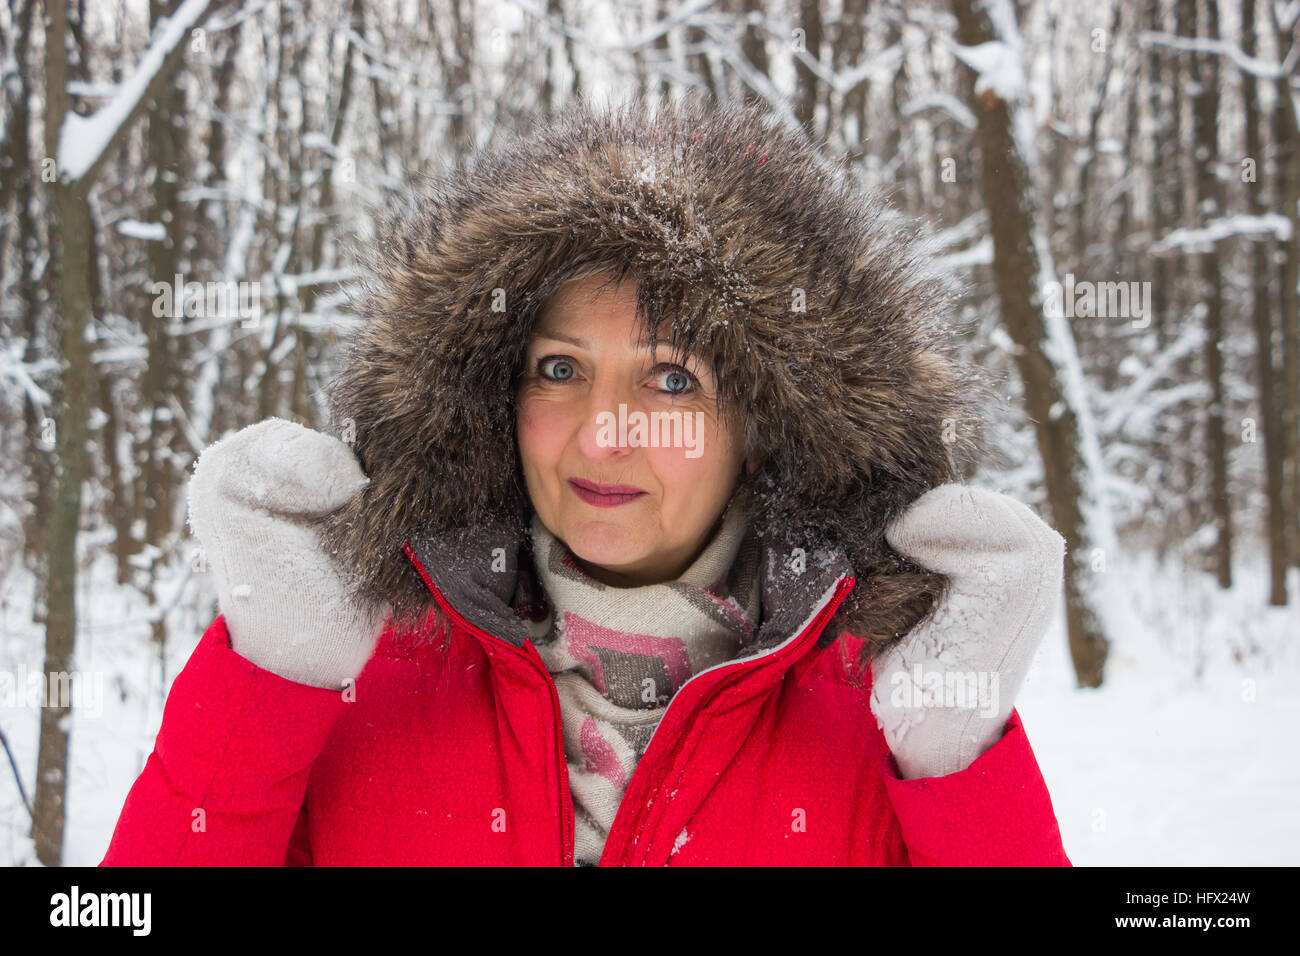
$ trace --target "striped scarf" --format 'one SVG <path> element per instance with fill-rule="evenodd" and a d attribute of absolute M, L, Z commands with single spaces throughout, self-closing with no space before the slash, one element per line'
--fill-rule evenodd
<path fill-rule="evenodd" d="M 628 588 L 608 587 L 583 571 L 566 545 L 551 534 L 534 513 L 531 524 L 536 590 L 521 589 L 516 610 L 527 626 L 530 638 L 554 679 L 559 696 L 565 751 L 575 816 L 575 865 L 594 865 L 599 858 L 629 780 L 671 698 L 689 678 L 707 668 L 729 660 L 754 639 L 761 618 L 760 545 L 735 497 L 720 519 L 717 530 L 689 568 L 675 581 Z"/>

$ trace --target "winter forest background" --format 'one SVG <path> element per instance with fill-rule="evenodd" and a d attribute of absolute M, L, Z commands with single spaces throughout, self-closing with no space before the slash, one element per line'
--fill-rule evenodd
<path fill-rule="evenodd" d="M 696 88 L 721 101 L 756 97 L 811 134 L 931 236 L 933 269 L 962 285 L 963 350 L 1002 377 L 1005 402 L 991 426 L 996 457 L 968 479 L 1023 499 L 1066 536 L 1070 551 L 1060 611 L 1017 702 L 1054 800 L 1067 851 L 1077 864 L 1300 864 L 1300 765 L 1291 733 L 1300 723 L 1300 207 L 1300 3 L 1295 0 L 785 0 L 250 0 L 5 0 L 0 16 L 0 734 L 0 862 L 14 865 L 97 864 L 129 788 L 151 749 L 169 684 L 219 609 L 185 516 L 185 481 L 201 448 L 272 414 L 320 428 L 336 344 L 349 328 L 350 249 L 368 236 L 367 205 L 509 133 L 532 111 L 561 112 L 575 97 L 674 96 Z M 25 690 L 46 675 L 71 674 L 71 693 L 44 707 Z"/>

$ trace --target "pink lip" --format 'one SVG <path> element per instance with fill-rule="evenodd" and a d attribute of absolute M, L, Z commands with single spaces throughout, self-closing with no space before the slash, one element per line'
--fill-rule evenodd
<path fill-rule="evenodd" d="M 644 490 L 625 485 L 603 485 L 581 479 L 572 478 L 568 480 L 575 493 L 583 501 L 598 507 L 612 507 L 630 502 L 646 494 Z"/>

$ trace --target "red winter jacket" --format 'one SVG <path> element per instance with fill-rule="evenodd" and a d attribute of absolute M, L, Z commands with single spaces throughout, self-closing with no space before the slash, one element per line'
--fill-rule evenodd
<path fill-rule="evenodd" d="M 154 749 L 128 795 L 102 865 L 287 865 L 574 864 L 573 816 L 555 686 L 530 642 L 521 649 L 477 628 L 451 607 L 408 546 L 407 552 L 454 625 L 450 642 L 400 640 L 387 630 L 351 694 L 294 683 L 257 666 L 232 651 L 223 616 L 211 624 L 171 689 Z M 817 639 L 856 580 L 843 574 L 823 596 L 807 624 L 766 654 L 705 669 L 678 690 L 632 777 L 605 846 L 600 865 L 1069 865 L 1045 784 L 1018 714 L 1013 710 L 1002 738 L 965 770 L 942 777 L 902 780 L 861 688 L 849 684 L 846 668 L 861 642 L 848 634 L 820 649 Z"/>

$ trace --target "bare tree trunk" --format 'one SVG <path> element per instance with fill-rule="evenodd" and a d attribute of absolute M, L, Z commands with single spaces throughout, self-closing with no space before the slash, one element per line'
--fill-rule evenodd
<path fill-rule="evenodd" d="M 1192 150 L 1182 145 L 1195 136 L 1195 128 L 1187 128 L 1183 114 L 1195 110 L 1194 88 L 1199 81 L 1196 59 L 1191 55 L 1181 54 L 1171 61 L 1170 73 L 1173 144 L 1167 160 L 1168 170 L 1161 170 L 1162 175 L 1177 172 L 1176 187 L 1179 191 L 1176 226 L 1192 228 L 1199 224 L 1196 205 L 1197 165 Z M 1173 416 L 1167 446 L 1170 450 L 1169 481 L 1172 494 L 1186 502 L 1174 538 L 1193 543 L 1199 540 L 1197 534 L 1210 519 L 1207 513 L 1208 497 L 1203 491 L 1205 465 L 1196 417 L 1190 414 Z M 1193 255 L 1176 251 L 1167 275 L 1172 286 L 1171 312 L 1162 330 L 1168 337 L 1161 346 L 1172 340 L 1184 326 L 1196 320 L 1192 310 L 1200 300 L 1198 263 Z M 1197 31 L 1196 0 L 1175 0 L 1172 6 L 1174 34 L 1194 41 Z M 1197 367 L 1195 352 L 1188 351 L 1176 363 L 1174 377 L 1179 381 L 1192 382 L 1205 373 Z"/>
<path fill-rule="evenodd" d="M 1296 290 L 1300 279 L 1300 215 L 1296 212 L 1300 197 L 1300 130 L 1295 99 L 1288 77 L 1278 79 L 1273 120 L 1277 157 L 1279 205 L 1291 224 L 1290 237 L 1280 245 L 1283 257 L 1279 272 L 1281 286 L 1284 396 L 1282 418 L 1282 432 L 1284 437 L 1286 521 L 1290 564 L 1300 568 L 1300 293 Z M 1275 22 L 1279 60 L 1287 61 L 1296 43 L 1297 18 L 1285 25 L 1277 22 L 1280 11 L 1270 3 Z"/>
<path fill-rule="evenodd" d="M 1270 568 L 1269 604 L 1280 606 L 1287 604 L 1286 572 L 1287 566 L 1286 511 L 1283 499 L 1284 464 L 1280 407 L 1273 356 L 1273 331 L 1269 283 L 1271 243 L 1265 236 L 1251 244 L 1253 310 L 1256 338 L 1256 358 L 1259 380 L 1260 426 L 1264 452 Z M 1264 152 L 1259 112 L 1258 83 L 1252 71 L 1241 71 L 1246 155 L 1256 163 L 1256 180 L 1246 184 L 1252 214 L 1263 215 L 1268 207 L 1258 175 Z M 1250 57 L 1256 53 L 1256 0 L 1242 0 L 1242 49 Z"/>
<path fill-rule="evenodd" d="M 336 154 L 341 143 L 351 99 L 355 57 L 359 55 L 350 40 L 344 45 L 344 62 L 338 90 L 338 97 L 330 118 L 330 142 Z M 314 354 L 315 338 L 301 328 L 298 330 L 299 344 L 297 349 L 292 407 L 294 415 L 301 421 L 310 420 L 311 411 L 307 406 L 307 381 L 310 369 L 315 363 L 308 363 L 308 354 Z M 333 158 L 326 160 L 321 176 L 317 208 L 328 215 L 334 206 L 334 190 L 333 185 L 336 162 Z M 318 219 L 312 231 L 308 262 L 311 272 L 319 269 L 323 266 L 327 219 Z M 308 286 L 303 290 L 302 308 L 305 313 L 313 313 L 316 302 L 316 287 Z M 351 18 L 351 29 L 360 34 L 359 0 L 353 0 Z"/>
<path fill-rule="evenodd" d="M 1135 217 L 1134 191 L 1141 163 L 1139 146 L 1141 78 L 1143 61 L 1140 49 L 1130 52 L 1130 60 L 1125 70 L 1123 82 L 1126 93 L 1123 155 L 1128 158 L 1128 167 L 1124 173 L 1124 186 L 1117 200 L 1119 205 L 1116 226 L 1116 234 L 1120 243 L 1119 271 L 1123 275 L 1131 277 L 1134 273 L 1133 221 Z M 1142 29 L 1142 11 L 1135 11 L 1131 14 L 1135 19 L 1137 28 Z"/>
<path fill-rule="evenodd" d="M 573 38 L 566 32 L 563 37 L 562 48 L 557 44 L 552 44 L 544 61 L 542 83 L 539 99 L 540 104 L 546 116 L 553 115 L 557 109 L 559 104 L 556 94 L 555 78 L 559 73 L 561 53 L 568 64 L 571 74 L 569 93 L 570 100 L 578 98 L 580 89 L 580 80 L 575 54 Z M 547 0 L 547 19 L 557 27 L 563 27 L 567 21 L 563 0 Z M 662 39 L 662 50 L 667 51 L 667 34 Z M 707 57 L 705 63 L 707 69 Z"/>
<path fill-rule="evenodd" d="M 383 165 L 386 170 L 391 170 L 390 162 L 401 154 L 401 142 L 391 98 L 381 75 L 376 71 L 371 71 L 371 86 Z M 383 49 L 386 44 L 382 21 L 372 13 L 371 18 L 375 24 L 372 36 L 368 24 L 364 22 L 359 32 L 373 46 Z M 453 137 L 463 126 L 463 116 L 453 115 L 450 120 Z M 453 95 L 451 72 L 448 68 L 447 92 L 449 96 Z M 363 2 L 358 7 L 358 15 L 364 19 L 367 11 Z M 457 11 L 459 0 L 454 0 L 452 10 Z M 265 188 L 264 193 L 269 196 L 273 191 Z M 456 45 L 453 41 L 453 54 L 456 54 Z"/>
<path fill-rule="evenodd" d="M 848 160 L 853 163 L 860 162 L 865 154 L 864 141 L 867 133 L 866 124 L 867 105 L 869 100 L 869 80 L 864 77 L 861 82 L 844 92 L 840 108 L 840 127 L 846 132 L 844 145 Z M 869 8 L 869 0 L 845 0 L 840 29 L 837 34 L 834 61 L 837 71 L 861 62 L 865 54 L 866 38 L 864 22 Z"/>
<path fill-rule="evenodd" d="M 448 97 L 461 108 L 452 118 L 451 137 L 457 151 L 464 152 L 469 146 L 473 105 L 472 90 L 472 65 L 474 11 L 472 0 L 452 0 L 451 5 L 454 31 L 456 60 L 447 80 Z"/>
<path fill-rule="evenodd" d="M 146 588 L 150 608 L 158 608 L 157 565 L 165 551 L 167 539 L 172 530 L 174 497 L 179 476 L 173 465 L 173 452 L 181 429 L 172 405 L 185 403 L 185 396 L 178 393 L 178 344 L 169 329 L 171 316 L 156 317 L 151 307 L 144 310 L 148 332 L 148 350 L 143 399 L 148 419 L 147 446 L 142 474 L 144 484 L 136 500 L 144 530 L 143 544 L 149 546 Z M 180 128 L 184 122 L 185 104 L 184 89 L 178 84 L 168 84 L 145 106 L 148 119 L 147 147 L 154 174 L 152 217 L 165 228 L 162 241 L 148 243 L 149 270 L 154 282 L 172 283 L 181 271 L 181 248 L 187 233 L 188 217 L 178 195 L 185 180 Z M 166 624 L 163 614 L 153 617 L 151 629 L 161 675 L 165 684 Z M 150 5 L 150 26 L 156 30 L 161 20 L 174 14 L 181 0 L 153 0 Z M 183 281 L 175 293 L 182 299 Z"/>
<path fill-rule="evenodd" d="M 89 410 L 90 356 L 85 334 L 91 311 L 89 236 L 91 226 L 86 183 L 55 183 L 53 190 L 58 218 L 57 238 L 59 313 L 62 323 L 62 391 L 55 442 L 56 481 L 50 517 L 48 607 L 44 667 L 46 676 L 71 674 L 76 632 L 76 545 L 79 526 L 82 481 L 86 470 L 86 426 Z M 68 761 L 67 719 L 71 709 L 67 701 L 56 699 L 42 707 L 32 835 L 39 860 L 48 867 L 61 864 Z M 56 156 L 60 128 L 67 109 L 68 64 L 66 46 L 71 32 L 64 0 L 46 0 L 46 154 Z"/>
<path fill-rule="evenodd" d="M 660 73 L 659 94 L 666 101 L 671 95 L 671 84 L 663 70 L 663 65 L 669 62 L 670 50 L 668 31 L 662 31 L 654 38 L 653 47 L 657 56 L 657 62 Z M 666 19 L 671 12 L 668 8 L 666 3 L 661 0 L 655 7 L 657 19 Z"/>
<path fill-rule="evenodd" d="M 810 135 L 816 135 L 816 114 L 817 96 L 820 83 L 817 77 L 802 60 L 796 57 L 794 61 L 796 77 L 796 87 L 794 95 L 794 109 L 796 117 Z M 802 31 L 802 42 L 808 57 L 814 60 L 820 60 L 823 37 L 823 25 L 819 0 L 800 0 L 800 27 Z"/>
<path fill-rule="evenodd" d="M 542 80 L 539 95 L 539 106 L 546 116 L 554 115 L 556 106 L 555 85 L 554 80 L 559 52 L 553 44 L 547 50 L 542 69 Z M 561 0 L 547 0 L 546 5 L 547 19 L 553 23 L 563 23 L 564 18 Z"/>
<path fill-rule="evenodd" d="M 1065 576 L 1066 610 L 1071 654 L 1079 686 L 1101 686 L 1109 647 L 1091 583 L 1094 570 L 1092 549 L 1103 541 L 1103 558 L 1111 535 L 1093 525 L 1101 511 L 1098 461 L 1085 462 L 1085 440 L 1080 419 L 1084 396 L 1070 390 L 1066 377 L 1072 372 L 1081 380 L 1080 369 L 1062 367 L 1062 334 L 1069 336 L 1062 320 L 1054 341 L 1046 320 L 1042 292 L 1038 287 L 1048 251 L 1045 240 L 1034 236 L 1041 228 L 1033 180 L 1023 151 L 1033 145 L 1016 143 L 1011 109 L 1020 108 L 1001 99 L 990 89 L 976 96 L 974 71 L 963 68 L 968 100 L 978 119 L 977 137 L 982 159 L 982 188 L 992 227 L 994 250 L 993 272 L 1006 328 L 1019 349 L 1017 357 L 1028 413 L 1035 424 L 1054 525 L 1067 541 Z M 1008 40 L 997 35 L 984 9 L 974 0 L 953 0 L 959 44 L 971 46 Z"/>
<path fill-rule="evenodd" d="M 91 375 L 89 348 L 84 335 L 90 318 L 89 249 L 90 214 L 84 186 L 56 187 L 59 230 L 59 305 L 62 322 L 63 393 L 56 434 L 56 482 L 50 524 L 48 610 L 44 667 L 47 676 L 71 674 L 76 632 L 76 548 L 81 506 L 81 486 L 87 467 L 86 443 Z M 41 709 L 41 731 L 35 794 L 33 832 L 38 857 L 47 867 L 61 863 L 68 748 L 66 718 L 72 710 L 68 704 L 55 702 Z M 62 34 L 57 33 L 50 39 L 59 43 Z M 52 18 L 57 32 L 59 19 Z"/>
<path fill-rule="evenodd" d="M 109 487 L 108 516 L 114 531 L 112 547 L 117 570 L 116 579 L 119 584 L 127 584 L 131 579 L 131 528 L 133 517 L 133 501 L 130 491 L 131 484 L 122 465 L 119 443 L 122 430 L 120 413 L 112 385 L 112 376 L 104 372 L 97 376 L 99 391 L 99 406 L 106 414 L 101 434 L 106 470 L 106 482 Z"/>
<path fill-rule="evenodd" d="M 709 39 L 707 34 L 700 26 L 692 25 L 687 28 L 688 43 L 693 51 L 688 56 L 688 62 L 692 71 L 700 78 L 709 95 L 709 100 L 716 102 L 719 98 L 719 87 L 708 54 Z"/>
<path fill-rule="evenodd" d="M 77 625 L 76 586 L 78 567 L 76 550 L 80 519 L 82 483 L 87 470 L 87 423 L 94 380 L 86 331 L 92 320 L 92 222 L 88 192 L 105 158 L 121 143 L 129 126 L 141 115 L 138 105 L 118 127 L 97 161 L 78 178 L 61 169 L 52 189 L 57 219 L 52 250 L 58 265 L 58 310 L 62 325 L 62 389 L 55 442 L 56 468 L 49 537 L 48 581 L 49 611 L 47 617 L 44 667 L 48 686 L 59 686 L 71 677 Z M 69 741 L 67 722 L 71 708 L 62 693 L 42 707 L 32 834 L 38 858 L 45 866 L 59 866 L 62 856 Z M 70 76 L 67 45 L 74 34 L 65 0 L 46 0 L 45 34 L 46 78 L 45 155 L 58 157 L 61 129 L 69 109 L 67 85 Z M 148 85 L 144 98 L 160 93 L 186 49 L 182 43 L 169 51 Z M 78 49 L 78 62 L 84 62 L 89 51 Z"/>
<path fill-rule="evenodd" d="M 100 433 L 104 474 L 102 479 L 107 490 L 106 510 L 114 530 L 112 549 L 115 558 L 118 584 L 124 584 L 132 580 L 130 558 L 133 552 L 131 535 L 132 509 L 132 492 L 119 453 L 119 416 L 112 386 L 113 378 L 106 366 L 97 366 L 92 363 L 91 367 L 104 420 Z M 92 314 L 101 315 L 105 314 L 104 289 L 99 262 L 100 252 L 98 223 L 92 207 L 90 211 L 90 228 L 87 235 Z"/>
<path fill-rule="evenodd" d="M 1173 155 L 1178 132 L 1179 102 L 1177 77 L 1167 78 L 1165 68 L 1168 54 L 1163 48 L 1153 45 L 1146 50 L 1148 106 L 1153 126 L 1152 168 L 1153 172 L 1149 193 L 1151 204 L 1149 211 L 1154 236 L 1158 238 L 1180 223 L 1183 215 L 1181 168 L 1177 162 L 1156 170 L 1161 158 Z M 1176 324 L 1173 320 L 1174 304 L 1173 261 L 1167 256 L 1149 257 L 1153 278 L 1151 304 L 1158 350 L 1163 350 L 1173 341 Z M 1160 0 L 1149 0 L 1146 21 L 1147 28 L 1156 32 L 1164 29 Z"/>
<path fill-rule="evenodd" d="M 1214 563 L 1219 585 L 1225 589 L 1231 587 L 1232 514 L 1228 488 L 1226 437 L 1224 433 L 1226 410 L 1222 349 L 1223 341 L 1221 258 L 1217 244 L 1211 244 L 1209 250 L 1199 256 L 1202 302 L 1205 308 L 1204 363 L 1211 394 L 1205 422 L 1206 431 L 1205 446 L 1210 472 L 1208 495 L 1216 531 Z M 1195 54 L 1199 88 L 1193 102 L 1194 139 L 1196 146 L 1196 183 L 1199 215 L 1205 223 L 1217 217 L 1222 207 L 1219 184 L 1215 172 L 1219 154 L 1217 139 L 1219 88 L 1218 54 L 1199 52 Z M 1213 41 L 1219 40 L 1217 0 L 1205 0 L 1206 16 L 1204 38 Z"/>
<path fill-rule="evenodd" d="M 273 258 L 276 285 L 274 319 L 269 336 L 263 336 L 256 416 L 259 421 L 271 416 L 279 403 L 278 369 L 275 354 L 283 336 L 286 309 L 284 285 L 279 279 L 290 269 L 297 228 L 297 217 L 291 222 L 286 221 L 285 210 L 293 207 L 293 194 L 298 188 L 297 174 L 298 166 L 294 144 L 306 129 L 290 130 L 288 108 L 285 103 L 286 77 L 291 75 L 290 53 L 295 42 L 291 12 L 282 4 L 279 9 L 279 29 L 277 33 L 275 75 L 270 87 L 273 91 L 272 105 L 275 119 L 269 146 L 279 158 L 278 173 L 267 172 L 273 176 L 267 194 L 276 198 L 273 231 L 277 246 Z M 377 99 L 383 85 L 375 87 Z"/>
<path fill-rule="evenodd" d="M 744 59 L 760 74 L 770 77 L 770 66 L 766 46 L 766 33 L 760 24 L 765 14 L 764 0 L 740 0 L 740 13 L 747 21 L 742 33 L 741 50 Z M 738 85 L 739 97 L 743 100 L 762 100 L 761 96 L 740 79 Z"/>
<path fill-rule="evenodd" d="M 1073 246 L 1078 269 L 1082 274 L 1090 271 L 1089 240 L 1093 232 L 1088 221 L 1088 213 L 1094 207 L 1090 197 L 1092 165 L 1097 159 L 1097 150 L 1101 120 L 1108 98 L 1108 91 L 1114 63 L 1115 41 L 1120 31 L 1122 5 L 1117 3 L 1114 8 L 1107 38 L 1103 64 L 1090 113 L 1083 161 L 1080 165 Z"/>
<path fill-rule="evenodd" d="M 915 215 L 920 211 L 923 191 L 915 174 L 916 164 L 902 161 L 900 154 L 904 148 L 904 136 L 906 125 L 903 109 L 906 103 L 909 79 L 906 57 L 902 57 L 891 79 L 889 97 L 894 121 L 886 131 L 882 158 L 886 165 L 897 162 L 895 178 L 897 185 L 893 191 L 895 204 L 907 215 Z M 903 43 L 904 33 L 898 22 L 891 17 L 889 43 Z M 864 102 L 864 128 L 867 123 L 865 110 L 869 108 L 869 104 Z M 944 194 L 950 194 L 953 190 L 946 190 Z M 869 133 L 864 129 L 864 136 Z"/>
<path fill-rule="evenodd" d="M 33 70 L 30 61 L 34 58 L 33 13 L 37 0 L 19 0 L 13 9 L 16 74 L 10 81 L 16 88 L 8 103 L 10 110 L 4 152 L 0 156 L 0 202 L 12 201 L 14 212 L 14 246 L 17 272 L 14 285 L 20 312 L 24 345 L 23 361 L 29 365 L 38 361 L 46 351 L 42 346 L 40 318 L 43 312 L 35 274 L 41 244 L 33 206 L 36 201 L 34 167 L 30 130 Z M 53 456 L 41 452 L 27 456 L 31 509 L 24 521 L 24 560 L 35 576 L 36 588 L 33 604 L 33 621 L 39 623 L 46 621 L 48 529 L 53 483 Z M 23 400 L 23 416 L 28 448 L 41 449 L 44 420 L 54 410 L 41 408 L 26 391 Z"/>

